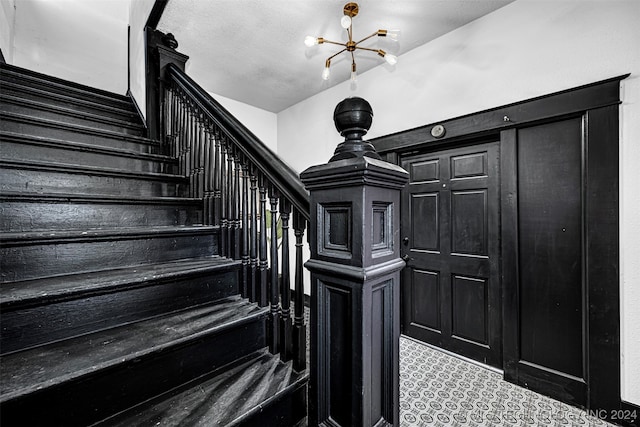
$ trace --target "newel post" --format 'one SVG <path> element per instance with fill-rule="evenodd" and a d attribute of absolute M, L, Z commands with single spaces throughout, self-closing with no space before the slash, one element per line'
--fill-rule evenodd
<path fill-rule="evenodd" d="M 372 123 L 372 110 L 368 102 L 361 98 L 348 98 L 337 105 L 334 114 L 335 127 L 346 139 L 337 148 L 329 163 L 312 167 L 302 173 L 301 178 L 311 195 L 311 224 L 310 228 L 311 258 L 305 265 L 311 272 L 311 318 L 309 414 L 309 425 L 344 426 L 399 426 L 399 337 L 400 333 L 399 286 L 400 271 L 405 265 L 399 253 L 399 211 L 400 191 L 408 180 L 408 173 L 398 166 L 382 161 L 372 145 L 362 140 Z"/>
<path fill-rule="evenodd" d="M 174 37 L 171 33 L 165 34 L 148 26 L 145 30 L 146 40 L 146 119 L 148 131 L 147 137 L 156 140 L 162 140 L 166 136 L 162 134 L 163 125 L 163 110 L 164 95 L 165 83 L 165 67 L 170 63 L 176 64 L 180 69 L 184 71 L 186 63 L 189 57 L 176 51 L 178 44 Z"/>

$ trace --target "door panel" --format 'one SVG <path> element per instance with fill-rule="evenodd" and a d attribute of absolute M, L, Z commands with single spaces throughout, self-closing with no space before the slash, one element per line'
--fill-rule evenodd
<path fill-rule="evenodd" d="M 409 257 L 408 265 L 403 274 L 403 332 L 416 338 L 491 365 L 501 367 L 501 335 L 500 282 L 498 266 L 499 248 L 499 205 L 498 142 L 404 157 L 400 163 L 410 174 L 410 183 L 403 192 L 402 232 L 404 239 L 403 254 Z"/>
<path fill-rule="evenodd" d="M 516 265 L 508 264 L 503 267 L 514 271 L 517 282 L 509 284 L 508 291 L 516 293 L 517 305 L 505 311 L 505 332 L 511 336 L 505 343 L 505 376 L 513 381 L 545 391 L 562 400 L 581 405 L 586 404 L 586 299 L 584 273 L 583 166 L 583 123 L 580 117 L 519 129 L 515 131 L 513 176 L 503 178 L 515 181 L 517 203 L 506 214 L 515 216 L 517 227 L 516 237 L 507 240 L 516 250 Z"/>

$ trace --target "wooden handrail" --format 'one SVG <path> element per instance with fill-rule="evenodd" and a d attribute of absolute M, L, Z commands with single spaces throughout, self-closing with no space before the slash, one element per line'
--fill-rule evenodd
<path fill-rule="evenodd" d="M 167 65 L 167 75 L 184 91 L 189 94 L 194 102 L 201 108 L 208 118 L 224 131 L 232 139 L 234 144 L 258 169 L 281 194 L 288 199 L 297 210 L 308 220 L 310 219 L 310 209 L 309 194 L 300 180 L 298 173 L 285 163 L 274 153 L 257 137 L 203 89 L 175 65 L 171 63 Z"/>

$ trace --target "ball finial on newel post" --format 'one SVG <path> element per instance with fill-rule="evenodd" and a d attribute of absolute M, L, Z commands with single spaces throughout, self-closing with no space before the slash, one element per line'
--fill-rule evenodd
<path fill-rule="evenodd" d="M 345 137 L 345 141 L 338 145 L 332 158 L 328 162 L 352 158 L 367 157 L 381 159 L 373 146 L 362 138 L 368 131 L 372 124 L 373 112 L 371 106 L 365 99 L 358 97 L 351 97 L 343 100 L 335 108 L 333 117 L 336 128 L 341 135 Z"/>

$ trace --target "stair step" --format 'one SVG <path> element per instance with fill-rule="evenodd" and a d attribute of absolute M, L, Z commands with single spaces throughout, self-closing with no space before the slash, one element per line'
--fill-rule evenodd
<path fill-rule="evenodd" d="M 0 231 L 9 232 L 22 232 L 44 230 L 57 231 L 79 229 L 129 227 L 154 226 L 173 226 L 202 224 L 202 200 L 191 198 L 161 197 L 145 197 L 105 196 L 62 194 L 37 194 L 2 192 L 0 196 L 2 207 L 2 215 L 0 215 Z"/>
<path fill-rule="evenodd" d="M 139 172 L 173 173 L 177 167 L 177 161 L 172 157 L 154 154 L 141 153 L 141 152 L 80 143 L 44 137 L 32 136 L 0 131 L 0 140 L 2 147 L 0 154 L 3 159 L 19 161 L 39 161 L 54 162 L 62 164 L 100 167 L 106 164 L 115 169 Z"/>
<path fill-rule="evenodd" d="M 98 229 L 84 231 L 34 232 L 0 233 L 0 252 L 2 260 L 1 282 L 11 282 L 130 266 L 182 259 L 204 257 L 218 254 L 218 227 L 200 226 L 183 226 L 179 227 L 157 227 Z"/>
<path fill-rule="evenodd" d="M 188 307 L 212 302 L 239 293 L 238 276 L 241 262 L 216 256 L 203 258 L 188 259 L 87 273 L 7 283 L 0 286 L 0 309 L 2 313 L 2 330 L 0 349 L 3 354 L 87 333 L 93 330 L 101 330 Z"/>
<path fill-rule="evenodd" d="M 0 110 L 7 112 L 28 115 L 35 115 L 41 118 L 58 121 L 70 124 L 75 124 L 92 127 L 115 132 L 123 132 L 131 135 L 142 136 L 146 130 L 138 121 L 128 121 L 90 112 L 84 112 L 71 108 L 12 95 L 3 93 L 0 94 Z"/>
<path fill-rule="evenodd" d="M 200 378 L 180 388 L 124 413 L 106 420 L 96 426 L 124 427 L 161 425 L 165 427 L 180 426 L 246 426 L 250 425 L 263 426 L 291 426 L 304 417 L 305 411 L 307 376 L 293 371 L 290 362 L 284 364 L 277 356 L 265 352 L 252 359 L 237 365 L 216 376 Z M 286 403 L 287 398 L 293 398 L 289 405 L 283 408 L 277 408 L 278 403 Z M 279 409 L 284 413 L 278 417 L 275 413 Z"/>
<path fill-rule="evenodd" d="M 80 99 L 62 94 L 54 93 L 32 87 L 10 82 L 1 81 L 3 93 L 23 99 L 36 101 L 55 106 L 59 106 L 83 113 L 89 113 L 120 120 L 135 122 L 142 122 L 137 112 L 128 108 L 124 109 L 98 103 L 98 102 Z"/>
<path fill-rule="evenodd" d="M 131 101 L 127 96 L 113 93 L 66 80 L 43 74 L 30 70 L 4 64 L 0 68 L 0 76 L 3 86 L 8 83 L 13 83 L 32 88 L 36 88 L 51 93 L 63 95 L 109 106 L 127 111 L 135 111 Z"/>
<path fill-rule="evenodd" d="M 0 360 L 2 366 L 0 386 L 1 418 L 2 424 L 39 425 L 84 425 L 97 421 L 180 385 L 230 363 L 265 346 L 265 322 L 268 310 L 236 296 L 162 316 L 33 348 L 3 356 Z"/>
<path fill-rule="evenodd" d="M 120 148 L 147 153 L 158 152 L 160 148 L 158 142 L 143 137 L 85 126 L 63 123 L 59 121 L 46 119 L 31 115 L 13 113 L 0 111 L 0 130 L 5 132 L 49 138 L 110 148 Z"/>
<path fill-rule="evenodd" d="M 185 176 L 147 172 L 132 172 L 109 168 L 71 165 L 64 165 L 49 162 L 0 160 L 0 190 L 4 192 L 19 192 L 28 193 L 117 195 L 133 197 L 137 196 L 141 197 L 182 196 L 188 193 L 188 180 Z"/>

